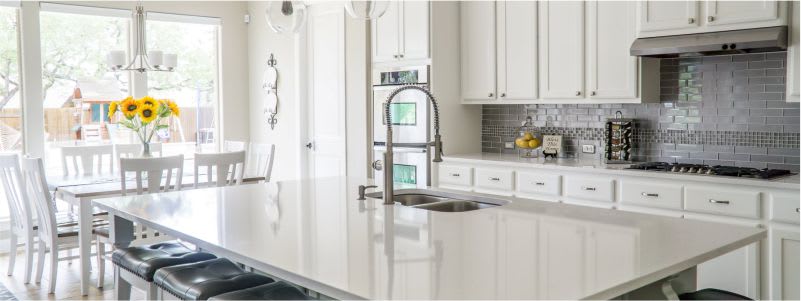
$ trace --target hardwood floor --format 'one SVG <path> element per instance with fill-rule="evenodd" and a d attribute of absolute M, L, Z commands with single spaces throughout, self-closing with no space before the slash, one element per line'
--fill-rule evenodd
<path fill-rule="evenodd" d="M 49 262 L 46 262 L 44 275 L 41 283 L 37 284 L 34 283 L 24 284 L 24 253 L 17 253 L 17 259 L 13 276 L 0 275 L 1 282 L 20 300 L 114 300 L 113 287 L 113 272 L 112 265 L 108 260 L 106 263 L 106 269 L 104 283 L 104 288 L 101 290 L 95 286 L 97 277 L 96 270 L 96 266 L 94 260 L 92 262 L 92 270 L 90 291 L 88 296 L 81 296 L 80 289 L 80 265 L 77 259 L 73 260 L 71 265 L 68 261 L 59 262 L 56 290 L 55 294 L 48 294 L 48 289 L 49 281 L 47 273 Z M 8 255 L 4 254 L 0 256 L 0 270 L 4 275 L 7 270 L 8 264 Z M 134 289 L 132 292 L 132 298 L 138 300 L 144 299 L 144 294 Z"/>

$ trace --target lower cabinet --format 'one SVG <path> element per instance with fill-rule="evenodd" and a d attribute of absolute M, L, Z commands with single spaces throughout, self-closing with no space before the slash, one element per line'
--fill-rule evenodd
<path fill-rule="evenodd" d="M 770 240 L 770 262 L 771 266 L 770 271 L 770 299 L 777 300 L 799 300 L 799 282 L 801 284 L 799 264 L 800 241 L 799 236 L 798 225 L 784 227 L 778 226 L 772 226 L 769 234 Z"/>

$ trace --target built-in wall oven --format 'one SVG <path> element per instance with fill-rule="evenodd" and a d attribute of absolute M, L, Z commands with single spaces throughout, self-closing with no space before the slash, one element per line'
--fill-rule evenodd
<path fill-rule="evenodd" d="M 407 90 L 400 93 L 395 97 L 390 106 L 390 113 L 393 130 L 394 170 L 394 176 L 396 188 L 407 187 L 425 188 L 430 182 L 428 150 L 426 144 L 430 139 L 430 125 L 429 105 L 426 95 L 419 91 Z M 429 70 L 428 66 L 407 66 L 403 67 L 387 67 L 375 68 L 373 72 L 372 132 L 374 149 L 373 160 L 381 160 L 386 145 L 386 114 L 385 110 L 387 99 L 391 92 L 403 85 L 417 85 L 428 88 Z M 379 186 L 383 181 L 383 170 L 374 170 L 374 178 Z"/>

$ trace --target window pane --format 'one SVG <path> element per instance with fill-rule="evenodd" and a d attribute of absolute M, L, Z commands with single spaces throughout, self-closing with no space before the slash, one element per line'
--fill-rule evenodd
<path fill-rule="evenodd" d="M 147 41 L 149 50 L 159 50 L 165 53 L 175 53 L 178 57 L 178 65 L 175 72 L 156 72 L 148 73 L 148 94 L 159 99 L 169 99 L 175 101 L 181 109 L 180 117 L 172 120 L 168 135 L 161 136 L 159 140 L 173 145 L 165 145 L 165 154 L 170 153 L 180 144 L 193 151 L 196 144 L 203 150 L 215 150 L 218 142 L 216 136 L 219 122 L 217 113 L 218 101 L 218 25 L 147 20 Z"/>
<path fill-rule="evenodd" d="M 129 72 L 110 72 L 106 62 L 106 55 L 113 50 L 127 51 L 130 19 L 126 18 L 89 15 L 76 13 L 50 12 L 43 11 L 40 18 L 41 26 L 42 61 L 44 99 L 44 126 L 48 151 L 46 161 L 48 172 L 62 173 L 59 147 L 66 145 L 72 145 L 86 143 L 82 134 L 82 129 L 100 126 L 102 143 L 109 143 L 110 138 L 103 110 L 110 101 L 122 99 L 130 94 Z"/>
<path fill-rule="evenodd" d="M 19 59 L 18 44 L 17 9 L 8 7 L 0 7 L 0 151 L 4 152 L 9 151 L 20 151 L 22 148 L 22 126 L 21 105 L 20 101 L 21 89 L 19 73 Z"/>

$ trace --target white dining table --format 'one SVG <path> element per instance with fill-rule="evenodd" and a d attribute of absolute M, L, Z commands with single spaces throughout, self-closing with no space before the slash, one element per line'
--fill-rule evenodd
<path fill-rule="evenodd" d="M 107 174 L 87 175 L 56 176 L 47 178 L 49 188 L 53 191 L 56 198 L 76 207 L 78 211 L 80 264 L 81 274 L 81 292 L 84 296 L 88 295 L 90 280 L 93 208 L 91 200 L 98 198 L 109 197 L 122 194 L 120 175 L 108 173 Z M 194 175 L 189 174 L 182 177 L 181 190 L 194 188 Z M 263 176 L 246 175 L 243 178 L 243 183 L 256 183 L 264 180 Z M 136 194 L 136 184 L 132 176 L 126 185 L 126 194 Z M 205 176 L 199 180 L 205 181 Z"/>

